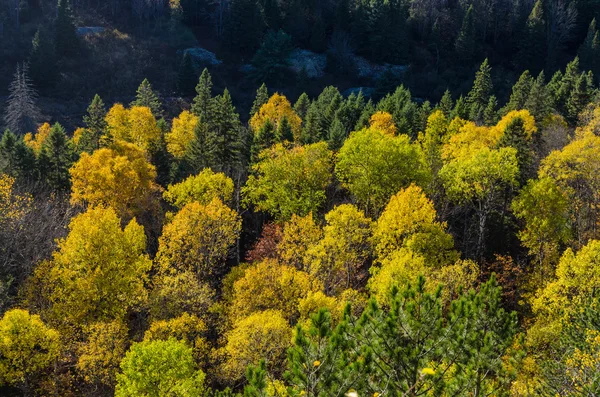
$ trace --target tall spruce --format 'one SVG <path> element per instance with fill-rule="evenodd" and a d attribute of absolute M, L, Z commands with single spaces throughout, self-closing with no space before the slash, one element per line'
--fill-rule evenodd
<path fill-rule="evenodd" d="M 235 168 L 240 164 L 243 145 L 241 141 L 241 125 L 238 114 L 235 109 L 229 92 L 226 88 L 222 95 L 216 96 L 212 102 L 211 111 L 212 118 L 208 123 L 216 137 L 216 158 L 219 169 L 230 175 Z"/>
<path fill-rule="evenodd" d="M 106 113 L 105 106 L 100 96 L 96 94 L 87 109 L 87 113 L 83 118 L 86 127 L 78 143 L 78 148 L 83 151 L 92 152 L 100 148 L 102 144 L 102 138 L 107 131 L 107 123 L 105 119 Z"/>
<path fill-rule="evenodd" d="M 589 25 L 586 37 L 579 49 L 578 53 L 582 68 L 585 70 L 591 70 L 596 76 L 600 75 L 600 34 L 597 29 L 596 23 L 596 19 L 594 18 Z"/>
<path fill-rule="evenodd" d="M 186 51 L 182 57 L 182 61 L 179 67 L 177 78 L 177 89 L 180 94 L 185 96 L 189 96 L 193 95 L 194 91 L 194 87 L 197 81 L 197 77 L 192 61 L 190 54 Z"/>
<path fill-rule="evenodd" d="M 451 93 L 447 88 L 438 104 L 438 107 L 444 114 L 447 117 L 451 114 L 454 104 Z"/>
<path fill-rule="evenodd" d="M 140 85 L 137 90 L 136 94 L 136 98 L 131 104 L 131 106 L 141 106 L 150 108 L 155 118 L 160 118 L 162 115 L 162 104 L 157 94 L 153 90 L 151 85 L 149 81 L 145 78 Z"/>
<path fill-rule="evenodd" d="M 532 87 L 535 81 L 528 71 L 523 72 L 518 81 L 514 84 L 512 88 L 512 92 L 509 100 L 505 107 L 504 106 L 503 112 L 506 113 L 510 111 L 523 109 L 528 98 Z"/>
<path fill-rule="evenodd" d="M 34 132 L 41 117 L 37 104 L 38 95 L 32 84 L 28 74 L 28 66 L 25 64 L 18 64 L 13 80 L 9 87 L 9 94 L 4 117 L 4 121 L 8 129 L 17 134 L 24 134 L 27 132 Z"/>
<path fill-rule="evenodd" d="M 298 114 L 300 118 L 304 120 L 308 111 L 309 106 L 311 101 L 306 93 L 302 93 L 297 100 L 294 105 L 294 111 Z"/>
<path fill-rule="evenodd" d="M 218 148 L 216 135 L 211 130 L 206 122 L 201 121 L 194 127 L 194 137 L 190 143 L 185 155 L 185 162 L 191 174 L 197 174 L 205 168 L 214 168 L 217 163 L 217 156 Z"/>
<path fill-rule="evenodd" d="M 212 94 L 212 78 L 206 67 L 202 73 L 196 86 L 195 90 L 197 94 L 193 100 L 191 108 L 192 113 L 199 117 L 206 122 L 209 122 L 212 102 L 213 101 Z"/>
<path fill-rule="evenodd" d="M 55 22 L 55 39 L 56 53 L 60 56 L 67 57 L 75 55 L 78 52 L 79 46 L 70 0 L 58 0 L 57 18 Z"/>
<path fill-rule="evenodd" d="M 546 44 L 546 23 L 544 17 L 544 5 L 542 0 L 537 0 L 527 20 L 525 28 L 519 46 L 519 52 L 517 57 L 519 66 L 523 69 L 527 69 L 533 73 L 539 73 L 543 68 L 545 63 L 547 51 Z"/>
<path fill-rule="evenodd" d="M 547 116 L 549 116 L 552 110 L 552 99 L 549 91 L 546 85 L 544 71 L 540 72 L 540 73 L 532 84 L 529 94 L 524 106 L 534 117 L 538 123 L 543 121 Z"/>
<path fill-rule="evenodd" d="M 476 46 L 475 33 L 475 27 L 473 6 L 471 4 L 466 12 L 462 22 L 462 25 L 455 43 L 456 58 L 456 62 L 469 64 L 474 59 Z"/>
<path fill-rule="evenodd" d="M 29 56 L 29 69 L 31 77 L 36 86 L 41 89 L 51 87 L 55 84 L 59 76 L 56 55 L 54 45 L 48 33 L 38 29 L 36 32 L 32 41 L 32 49 Z"/>
<path fill-rule="evenodd" d="M 473 86 L 466 99 L 466 102 L 469 108 L 469 118 L 474 121 L 480 123 L 484 122 L 484 115 L 485 111 L 488 106 L 493 90 L 493 86 L 491 78 L 491 68 L 487 59 L 485 59 L 476 74 Z"/>
<path fill-rule="evenodd" d="M 53 189 L 62 190 L 67 190 L 70 186 L 70 178 L 69 171 L 74 161 L 74 151 L 64 129 L 59 123 L 55 123 L 52 127 L 49 135 L 44 144 L 42 150 L 45 151 L 48 158 L 49 167 L 46 176 L 46 181 Z"/>
<path fill-rule="evenodd" d="M 263 105 L 267 103 L 269 98 L 268 90 L 267 85 L 263 83 L 257 90 L 255 99 L 253 103 L 249 114 L 250 118 L 259 111 L 262 106 Z"/>

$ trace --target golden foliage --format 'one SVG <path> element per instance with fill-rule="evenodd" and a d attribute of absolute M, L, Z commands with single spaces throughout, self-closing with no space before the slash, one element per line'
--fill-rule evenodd
<path fill-rule="evenodd" d="M 203 205 L 197 202 L 192 202 L 184 206 L 163 229 L 163 233 L 159 240 L 159 248 L 156 259 L 161 272 L 165 274 L 189 271 L 196 273 L 201 281 L 208 281 L 213 274 L 218 274 L 229 249 L 235 242 L 241 230 L 241 219 L 237 213 L 222 203 L 218 198 L 214 198 L 209 204 Z"/>
<path fill-rule="evenodd" d="M 299 141 L 302 121 L 293 109 L 290 103 L 285 96 L 276 93 L 271 96 L 266 104 L 262 105 L 258 112 L 254 114 L 249 123 L 254 133 L 257 133 L 263 126 L 268 119 L 273 124 L 276 131 L 283 119 L 286 118 L 290 125 L 295 141 Z"/>
<path fill-rule="evenodd" d="M 195 137 L 194 130 L 199 120 L 198 116 L 186 110 L 184 110 L 179 116 L 173 119 L 171 131 L 166 134 L 165 139 L 167 143 L 167 149 L 174 157 L 179 159 L 183 158 L 190 144 Z"/>
<path fill-rule="evenodd" d="M 251 315 L 238 321 L 231 331 L 227 332 L 226 337 L 227 342 L 224 349 L 227 359 L 223 366 L 223 371 L 230 381 L 242 379 L 249 364 L 255 364 L 262 359 L 266 359 L 270 369 L 281 369 L 287 348 L 291 345 L 292 330 L 280 311 L 274 310 L 265 310 Z"/>
<path fill-rule="evenodd" d="M 72 183 L 71 204 L 82 204 L 112 206 L 123 218 L 130 218 L 154 207 L 154 193 L 160 189 L 154 182 L 156 175 L 155 167 L 147 161 L 145 153 L 135 145 L 125 142 L 119 142 L 111 148 L 104 148 L 97 150 L 92 154 L 83 153 L 78 161 L 70 170 Z"/>
<path fill-rule="evenodd" d="M 379 111 L 375 113 L 371 116 L 369 120 L 369 124 L 370 128 L 374 130 L 378 130 L 382 132 L 393 136 L 397 134 L 397 129 L 394 123 L 392 115 L 386 112 Z"/>
<path fill-rule="evenodd" d="M 187 204 L 194 201 L 198 202 L 203 205 L 208 205 L 215 197 L 228 204 L 231 201 L 234 189 L 233 181 L 223 173 L 216 173 L 207 167 L 197 175 L 189 177 L 183 181 L 177 184 L 168 186 L 167 190 L 163 194 L 163 198 L 174 206 L 180 209 Z"/>
<path fill-rule="evenodd" d="M 25 134 L 24 139 L 25 144 L 32 149 L 33 149 L 37 156 L 40 152 L 46 140 L 50 134 L 51 128 L 49 123 L 46 122 L 39 126 L 34 138 L 31 133 Z"/>

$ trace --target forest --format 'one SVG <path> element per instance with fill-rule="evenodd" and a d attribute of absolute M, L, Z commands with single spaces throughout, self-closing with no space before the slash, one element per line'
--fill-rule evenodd
<path fill-rule="evenodd" d="M 0 396 L 182 397 L 459 397 L 600 396 L 600 37 L 595 16 L 600 17 L 600 3 L 592 0 L 459 0 L 169 0 L 58 0 L 0 0 L 0 96 L 0 195 Z M 322 75 L 294 67 L 299 55 L 327 60 Z M 198 58 L 208 53 L 219 58 L 213 63 Z"/>

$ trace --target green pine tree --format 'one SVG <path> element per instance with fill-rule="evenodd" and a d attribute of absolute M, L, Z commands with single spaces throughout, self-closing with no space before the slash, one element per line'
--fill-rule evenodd
<path fill-rule="evenodd" d="M 512 88 L 512 92 L 509 100 L 503 110 L 503 113 L 507 113 L 510 111 L 523 109 L 528 98 L 532 87 L 535 81 L 528 71 L 523 72 L 518 81 L 514 84 Z"/>
<path fill-rule="evenodd" d="M 263 83 L 257 90 L 255 99 L 253 103 L 249 114 L 250 118 L 259 111 L 262 106 L 268 102 L 269 97 L 267 85 Z"/>
<path fill-rule="evenodd" d="M 528 138 L 524 126 L 524 121 L 520 118 L 514 118 L 506 128 L 498 144 L 499 147 L 514 147 L 517 151 L 517 159 L 519 167 L 520 175 L 519 179 L 522 185 L 530 178 L 534 176 L 535 171 L 532 166 L 533 154 L 533 150 L 531 142 Z"/>
<path fill-rule="evenodd" d="M 270 30 L 266 35 L 259 49 L 252 59 L 253 70 L 251 76 L 255 81 L 262 82 L 281 82 L 288 73 L 289 62 L 288 57 L 293 48 L 291 37 L 283 31 L 281 30 L 275 32 Z"/>
<path fill-rule="evenodd" d="M 276 141 L 281 142 L 294 142 L 294 138 L 292 129 L 287 117 L 283 117 L 279 124 L 275 134 Z"/>
<path fill-rule="evenodd" d="M 0 141 L 0 172 L 5 173 L 17 179 L 29 181 L 37 179 L 37 171 L 35 154 L 31 148 L 25 144 L 23 138 L 19 138 L 7 128 L 4 132 Z"/>
<path fill-rule="evenodd" d="M 571 113 L 568 108 L 568 101 L 577 84 L 580 79 L 581 73 L 579 65 L 579 58 L 577 57 L 567 65 L 564 74 L 559 74 L 558 71 L 548 85 L 554 97 L 553 97 L 555 109 L 564 116 L 569 118 Z"/>
<path fill-rule="evenodd" d="M 552 99 L 549 90 L 546 85 L 544 72 L 542 71 L 534 81 L 532 85 L 527 99 L 523 107 L 530 112 L 538 123 L 542 122 L 547 116 L 549 116 L 552 110 Z"/>
<path fill-rule="evenodd" d="M 55 123 L 52 127 L 49 135 L 44 144 L 44 147 L 47 152 L 48 158 L 49 168 L 46 174 L 46 181 L 53 189 L 62 190 L 67 190 L 70 186 L 70 176 L 69 171 L 75 159 L 74 151 L 64 129 L 59 123 Z"/>
<path fill-rule="evenodd" d="M 474 60 L 476 48 L 475 29 L 473 5 L 470 5 L 466 12 L 462 22 L 462 25 L 455 43 L 456 59 L 458 63 L 463 63 L 469 65 Z"/>
<path fill-rule="evenodd" d="M 195 72 L 190 54 L 187 52 L 185 52 L 182 59 L 178 72 L 177 81 L 177 89 L 180 94 L 185 96 L 189 96 L 193 95 L 195 85 L 197 81 L 197 77 Z"/>
<path fill-rule="evenodd" d="M 217 161 L 217 153 L 218 149 L 217 144 L 217 138 L 211 130 L 206 122 L 199 122 L 194 129 L 194 139 L 191 141 L 184 158 L 185 164 L 188 169 L 190 174 L 196 174 L 207 168 L 215 168 Z"/>
<path fill-rule="evenodd" d="M 295 112 L 299 115 L 301 119 L 305 119 L 309 107 L 311 102 L 307 94 L 306 93 L 302 93 L 299 97 L 297 101 L 295 102 L 294 107 Z"/>
<path fill-rule="evenodd" d="M 543 69 L 545 62 L 547 53 L 546 40 L 546 23 L 544 17 L 544 5 L 542 0 L 537 0 L 527 20 L 524 32 L 519 45 L 519 52 L 517 58 L 521 69 L 526 69 L 534 73 L 538 73 Z"/>
<path fill-rule="evenodd" d="M 469 107 L 469 118 L 473 121 L 480 123 L 484 122 L 484 114 L 493 92 L 493 86 L 491 78 L 491 68 L 486 58 L 475 75 L 473 86 L 466 99 L 467 106 Z"/>
<path fill-rule="evenodd" d="M 266 27 L 265 16 L 262 11 L 258 0 L 233 0 L 230 5 L 229 17 L 226 31 L 225 32 L 225 38 L 229 46 L 245 55 L 251 55 L 259 46 Z"/>
<path fill-rule="evenodd" d="M 447 118 L 450 115 L 454 107 L 454 103 L 450 92 L 447 88 L 438 104 L 439 111 L 440 109 L 444 114 Z"/>
<path fill-rule="evenodd" d="M 44 88 L 52 87 L 57 81 L 59 76 L 56 56 L 54 44 L 50 39 L 49 34 L 38 29 L 35 34 L 32 43 L 32 49 L 29 56 L 29 71 L 32 79 L 36 86 L 43 89 Z"/>
<path fill-rule="evenodd" d="M 72 13 L 70 0 L 58 0 L 57 18 L 55 22 L 55 39 L 56 53 L 62 57 L 67 57 L 75 55 L 79 49 L 79 43 L 76 34 L 76 30 Z"/>
<path fill-rule="evenodd" d="M 464 97 L 461 95 L 457 100 L 456 102 L 450 118 L 451 119 L 458 117 L 465 120 L 469 118 L 469 108 L 467 103 Z"/>
<path fill-rule="evenodd" d="M 212 77 L 205 67 L 200 77 L 195 89 L 197 94 L 193 101 L 191 109 L 192 112 L 206 122 L 210 123 L 211 117 L 211 108 L 213 100 L 211 90 L 212 92 Z"/>
<path fill-rule="evenodd" d="M 93 99 L 87 110 L 87 114 L 83 118 L 84 123 L 87 125 L 78 143 L 78 148 L 83 151 L 92 152 L 100 148 L 103 142 L 103 137 L 107 131 L 107 122 L 105 121 L 106 111 L 105 106 L 100 96 L 96 94 Z"/>
<path fill-rule="evenodd" d="M 586 37 L 579 49 L 578 54 L 583 70 L 591 70 L 596 75 L 598 75 L 600 71 L 600 34 L 597 29 L 596 22 L 595 17 L 590 23 Z"/>
<path fill-rule="evenodd" d="M 593 76 L 591 72 L 583 72 L 579 77 L 575 84 L 574 88 L 571 92 L 567 101 L 567 120 L 573 125 L 577 124 L 579 115 L 590 101 L 592 97 L 593 87 Z"/>
<path fill-rule="evenodd" d="M 150 108 L 153 114 L 156 118 L 160 118 L 162 114 L 162 105 L 160 100 L 157 94 L 153 90 L 151 85 L 149 81 L 145 78 L 140 85 L 137 90 L 136 94 L 136 98 L 131 104 L 131 106 L 141 106 Z"/>
<path fill-rule="evenodd" d="M 215 97 L 213 103 L 211 113 L 212 117 L 208 123 L 216 137 L 217 146 L 216 157 L 218 168 L 230 176 L 233 170 L 240 165 L 243 145 L 241 138 L 241 131 L 242 127 L 240 122 L 239 115 L 236 111 L 229 92 L 226 88 L 222 95 Z"/>
<path fill-rule="evenodd" d="M 270 147 L 275 143 L 275 137 L 276 133 L 274 124 L 272 123 L 270 119 L 267 119 L 260 129 L 256 133 L 253 138 L 251 153 L 251 162 L 254 163 L 258 160 L 258 156 L 261 151 Z"/>
<path fill-rule="evenodd" d="M 332 124 L 329 131 L 327 142 L 330 149 L 335 151 L 339 150 L 342 146 L 345 140 L 347 135 L 346 130 L 343 124 L 340 120 L 336 118 Z"/>

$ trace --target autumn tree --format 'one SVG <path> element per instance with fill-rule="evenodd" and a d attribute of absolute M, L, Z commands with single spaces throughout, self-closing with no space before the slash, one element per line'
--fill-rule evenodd
<path fill-rule="evenodd" d="M 318 291 L 322 288 L 319 282 L 312 280 L 309 274 L 288 265 L 280 264 L 275 260 L 265 260 L 245 269 L 243 276 L 234 282 L 232 300 L 230 310 L 230 320 L 235 321 L 248 316 L 253 313 L 269 309 L 278 310 L 283 317 L 289 321 L 295 320 L 299 317 L 298 310 L 298 305 L 301 299 L 305 298 L 310 292 Z"/>
<path fill-rule="evenodd" d="M 73 218 L 69 226 L 69 235 L 58 242 L 58 248 L 47 266 L 38 268 L 37 277 L 47 281 L 48 289 L 48 299 L 51 305 L 49 315 L 57 324 L 64 326 L 79 327 L 99 321 L 122 319 L 128 311 L 145 302 L 147 295 L 144 284 L 147 274 L 151 267 L 151 262 L 145 253 L 146 239 L 143 228 L 134 219 L 123 229 L 119 218 L 114 210 L 106 207 L 98 206 Z"/>
<path fill-rule="evenodd" d="M 129 109 L 125 109 L 122 105 L 117 103 L 111 108 L 106 116 L 107 127 L 112 139 L 124 141 L 135 144 L 144 150 L 148 150 L 152 143 L 160 139 L 161 135 L 161 131 L 158 126 L 155 118 L 150 108 L 146 107 L 133 106 Z"/>
<path fill-rule="evenodd" d="M 326 224 L 323 228 L 323 237 L 319 243 L 309 248 L 306 254 L 304 268 L 323 283 L 326 293 L 335 294 L 349 288 L 357 288 L 364 282 L 365 274 L 364 267 L 371 255 L 370 237 L 371 233 L 371 220 L 366 217 L 362 211 L 350 204 L 344 204 L 336 207 L 325 215 Z"/>
<path fill-rule="evenodd" d="M 241 221 L 238 214 L 215 197 L 208 203 L 204 205 L 194 201 L 184 206 L 163 229 L 163 233 L 159 240 L 159 247 L 156 260 L 159 266 L 159 270 L 165 274 L 174 274 L 178 272 L 189 271 L 196 273 L 200 280 L 207 282 L 214 281 L 213 276 L 223 275 L 224 271 L 223 265 L 230 248 L 235 242 L 241 230 Z"/>
<path fill-rule="evenodd" d="M 447 225 L 437 219 L 437 214 L 432 201 L 428 198 L 420 187 L 412 185 L 404 189 L 402 189 L 392 197 L 374 226 L 373 234 L 374 248 L 378 258 L 382 260 L 403 248 L 406 248 L 424 257 L 428 264 L 434 266 L 439 266 L 452 263 L 457 259 L 457 254 L 453 248 L 453 237 L 446 232 Z"/>
<path fill-rule="evenodd" d="M 193 357 L 191 347 L 173 338 L 166 341 L 159 340 L 136 343 L 130 349 L 121 363 L 121 372 L 117 377 L 117 383 L 114 396 L 123 397 L 134 395 L 144 395 L 150 397 L 158 397 L 166 395 L 180 397 L 189 397 L 201 395 L 205 392 L 204 383 L 205 376 L 203 372 L 197 369 Z"/>
<path fill-rule="evenodd" d="M 45 371 L 50 370 L 59 356 L 60 348 L 59 332 L 45 325 L 38 315 L 32 315 L 27 310 L 13 309 L 4 313 L 0 323 L 0 383 L 11 385 L 19 387 L 25 395 L 30 395 L 40 377 Z"/>
<path fill-rule="evenodd" d="M 225 336 L 227 341 L 223 350 L 226 356 L 226 360 L 222 366 L 223 374 L 229 382 L 238 381 L 242 379 L 248 365 L 257 363 L 262 359 L 266 360 L 269 370 L 281 373 L 282 365 L 285 359 L 286 350 L 290 345 L 292 330 L 280 311 L 274 310 L 257 312 L 236 322 L 233 327 Z"/>
<path fill-rule="evenodd" d="M 166 200 L 174 206 L 180 209 L 186 205 L 194 201 L 204 205 L 209 204 L 215 197 L 226 203 L 231 202 L 234 190 L 234 185 L 232 180 L 223 173 L 216 173 L 207 168 L 197 175 L 189 177 L 183 181 L 177 184 L 169 185 L 163 196 Z"/>
<path fill-rule="evenodd" d="M 155 167 L 147 161 L 145 153 L 138 146 L 124 142 L 119 142 L 108 148 L 99 149 L 92 154 L 83 153 L 78 161 L 69 171 L 72 179 L 71 202 L 75 204 L 105 205 L 113 207 L 119 215 L 126 218 L 138 215 L 153 207 L 155 200 L 154 196 L 158 189 L 154 182 L 156 175 Z"/>
<path fill-rule="evenodd" d="M 335 167 L 335 172 L 343 187 L 347 189 L 368 214 L 378 214 L 393 194 L 412 183 L 425 184 L 429 177 L 421 150 L 418 146 L 410 142 L 409 136 L 403 135 L 393 136 L 374 129 L 365 129 L 351 134 L 340 150 Z"/>
<path fill-rule="evenodd" d="M 472 149 L 471 153 L 452 160 L 446 163 L 440 171 L 440 177 L 450 199 L 459 204 L 471 206 L 477 215 L 477 240 L 475 246 L 476 256 L 481 257 L 484 253 L 488 218 L 495 205 L 499 195 L 503 193 L 505 187 L 516 186 L 518 173 L 517 150 L 511 147 L 496 149 L 491 149 L 485 146 L 478 150 Z"/>
<path fill-rule="evenodd" d="M 311 213 L 303 217 L 293 214 L 288 222 L 283 225 L 283 231 L 280 243 L 277 246 L 277 255 L 282 262 L 300 269 L 304 269 L 305 264 L 304 260 L 307 252 L 310 249 L 320 241 L 323 235 L 322 229 L 315 221 L 313 214 Z"/>
<path fill-rule="evenodd" d="M 303 146 L 289 147 L 279 144 L 260 152 L 258 161 L 252 168 L 253 174 L 249 176 L 247 183 L 242 189 L 245 201 L 254 205 L 257 210 L 268 212 L 280 219 L 288 219 L 294 214 L 302 216 L 312 212 L 316 212 L 325 200 L 325 190 L 331 181 L 332 152 L 328 150 L 325 142 Z"/>
<path fill-rule="evenodd" d="M 195 136 L 194 131 L 199 122 L 199 118 L 185 109 L 179 116 L 174 118 L 172 124 L 171 131 L 167 133 L 165 137 L 167 144 L 167 149 L 174 157 L 179 159 L 185 156 L 191 143 L 194 139 Z"/>
<path fill-rule="evenodd" d="M 300 129 L 302 121 L 301 119 L 292 108 L 290 103 L 285 96 L 276 93 L 270 97 L 266 103 L 262 105 L 252 117 L 250 121 L 250 125 L 256 135 L 268 120 L 273 124 L 276 131 L 284 118 L 290 125 L 295 142 L 299 140 Z"/>

